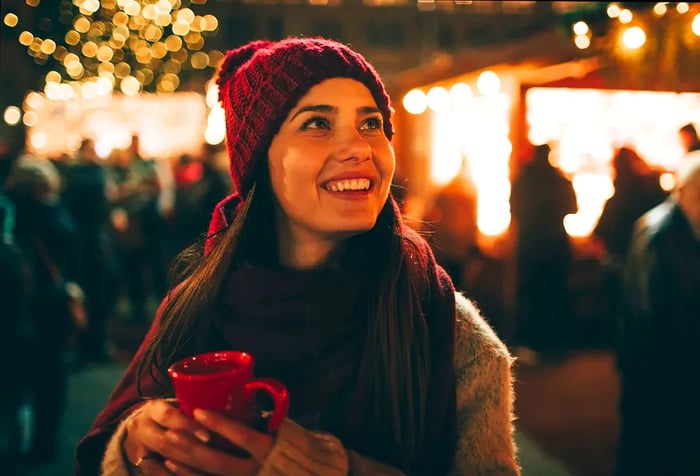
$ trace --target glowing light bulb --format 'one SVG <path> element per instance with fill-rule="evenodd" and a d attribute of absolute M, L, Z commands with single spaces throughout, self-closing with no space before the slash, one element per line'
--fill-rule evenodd
<path fill-rule="evenodd" d="M 646 39 L 646 35 L 644 31 L 641 27 L 637 26 L 633 26 L 626 29 L 622 36 L 622 41 L 625 47 L 632 50 L 637 49 L 644 45 Z"/>
<path fill-rule="evenodd" d="M 440 111 L 448 109 L 450 100 L 449 94 L 445 88 L 438 86 L 432 88 L 428 91 L 427 98 L 428 106 L 431 110 L 436 111 Z"/>
<path fill-rule="evenodd" d="M 427 98 L 424 92 L 418 89 L 414 89 L 405 94 L 402 103 L 407 112 L 411 114 L 419 114 L 424 113 L 428 105 Z"/>
<path fill-rule="evenodd" d="M 586 22 L 582 21 L 579 21 L 574 24 L 572 28 L 574 33 L 577 35 L 585 35 L 590 31 L 589 27 Z"/>

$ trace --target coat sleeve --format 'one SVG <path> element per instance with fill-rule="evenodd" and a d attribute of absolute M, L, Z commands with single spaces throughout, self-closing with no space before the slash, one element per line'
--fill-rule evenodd
<path fill-rule="evenodd" d="M 455 338 L 455 368 L 457 383 L 457 406 L 458 440 L 454 464 L 450 475 L 455 476 L 520 476 L 520 469 L 516 457 L 516 446 L 514 441 L 512 371 L 513 359 L 504 345 L 468 299 L 457 292 L 456 296 L 458 317 Z"/>
<path fill-rule="evenodd" d="M 150 329 L 121 379 L 113 391 L 102 411 L 98 414 L 88 432 L 79 443 L 76 452 L 76 460 L 74 470 L 74 476 L 94 476 L 100 473 L 101 464 L 108 444 L 110 440 L 122 421 L 131 414 L 145 402 L 144 398 L 140 396 L 137 387 L 137 371 L 138 363 L 145 351 L 148 343 L 155 335 L 160 325 L 160 316 L 166 300 L 163 300 Z M 149 395 L 157 394 L 161 391 L 148 372 L 142 376 L 141 383 L 142 391 Z"/>

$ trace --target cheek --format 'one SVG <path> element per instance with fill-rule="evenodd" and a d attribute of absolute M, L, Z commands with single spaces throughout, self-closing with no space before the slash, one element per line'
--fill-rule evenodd
<path fill-rule="evenodd" d="M 303 155 L 299 149 L 289 148 L 284 156 L 279 156 L 269 162 L 270 172 L 270 177 L 273 190 L 278 200 L 283 207 L 295 206 L 295 204 L 309 199 L 309 197 L 317 195 L 316 186 L 316 180 L 318 173 L 311 160 L 306 160 L 304 153 Z"/>
<path fill-rule="evenodd" d="M 395 170 L 395 156 L 393 148 L 391 144 L 387 144 L 378 150 L 377 158 L 377 166 L 382 177 L 387 183 L 392 181 Z"/>

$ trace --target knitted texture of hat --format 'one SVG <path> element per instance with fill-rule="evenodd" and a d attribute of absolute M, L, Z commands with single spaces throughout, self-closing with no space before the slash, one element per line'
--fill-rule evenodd
<path fill-rule="evenodd" d="M 390 140 L 393 135 L 390 101 L 383 84 L 374 68 L 358 53 L 338 42 L 320 38 L 289 38 L 276 42 L 256 41 L 228 52 L 218 71 L 219 98 L 225 112 L 227 148 L 230 161 L 230 170 L 232 181 L 241 196 L 245 199 L 254 179 L 254 173 L 259 161 L 264 157 L 271 141 L 290 111 L 313 86 L 327 79 L 341 77 L 354 79 L 362 83 L 369 89 L 383 117 L 385 134 Z"/>

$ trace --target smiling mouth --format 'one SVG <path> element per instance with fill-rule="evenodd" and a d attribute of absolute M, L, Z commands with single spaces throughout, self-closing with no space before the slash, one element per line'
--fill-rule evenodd
<path fill-rule="evenodd" d="M 372 180 L 365 178 L 337 180 L 327 182 L 322 185 L 323 188 L 332 192 L 367 192 L 372 188 L 373 184 Z"/>

